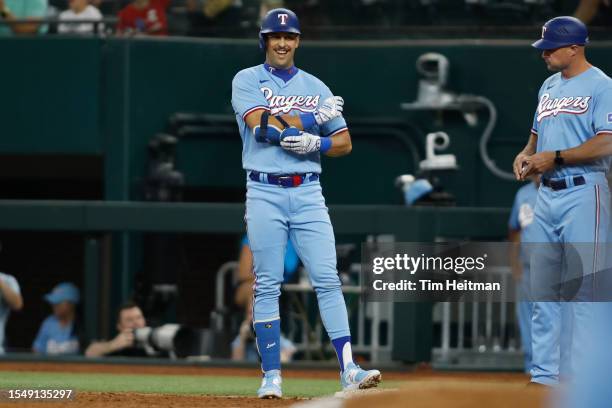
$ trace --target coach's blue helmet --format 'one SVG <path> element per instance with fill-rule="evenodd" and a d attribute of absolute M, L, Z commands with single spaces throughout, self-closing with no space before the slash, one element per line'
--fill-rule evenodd
<path fill-rule="evenodd" d="M 542 29 L 542 38 L 531 45 L 538 49 L 545 50 L 558 48 L 573 45 L 584 45 L 589 42 L 587 26 L 577 18 L 569 16 L 560 16 L 552 19 L 546 22 Z"/>
<path fill-rule="evenodd" d="M 265 50 L 265 35 L 271 33 L 276 33 L 280 32 L 293 33 L 300 35 L 301 34 L 299 22 L 298 18 L 294 12 L 288 9 L 282 8 L 276 8 L 267 13 L 262 22 L 259 34 L 259 41 L 260 49 Z"/>

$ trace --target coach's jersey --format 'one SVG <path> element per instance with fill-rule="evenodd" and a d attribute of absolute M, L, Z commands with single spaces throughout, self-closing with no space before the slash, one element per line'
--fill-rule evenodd
<path fill-rule="evenodd" d="M 263 64 L 242 70 L 234 78 L 232 84 L 232 103 L 243 144 L 242 159 L 244 169 L 277 174 L 304 173 L 321 173 L 320 152 L 315 152 L 305 155 L 300 155 L 289 152 L 280 147 L 256 141 L 251 129 L 246 125 L 245 118 L 251 113 L 260 109 L 268 110 L 271 115 L 280 115 L 289 114 L 296 115 L 307 112 L 314 112 L 325 99 L 333 95 L 327 86 L 316 77 L 300 70 L 287 82 L 267 71 Z M 310 133 L 322 136 L 331 136 L 347 129 L 345 119 L 338 117 L 320 126 L 315 126 L 305 130 Z"/>
<path fill-rule="evenodd" d="M 539 100 L 533 123 L 532 132 L 538 135 L 537 152 L 569 149 L 578 146 L 599 133 L 612 132 L 612 79 L 596 67 L 592 67 L 586 71 L 569 79 L 564 79 L 560 73 L 554 74 L 544 82 L 539 92 Z M 607 172 L 610 164 L 610 156 L 593 162 L 579 165 L 567 165 L 556 168 L 543 176 L 555 178 L 591 172 Z"/>

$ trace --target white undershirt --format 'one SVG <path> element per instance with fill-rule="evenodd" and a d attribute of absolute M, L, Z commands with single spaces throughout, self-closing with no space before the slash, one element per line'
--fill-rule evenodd
<path fill-rule="evenodd" d="M 101 20 L 103 17 L 99 10 L 95 7 L 89 4 L 83 11 L 78 14 L 69 9 L 60 13 L 59 20 L 67 21 L 90 20 Z M 82 23 L 80 24 L 60 24 L 58 27 L 58 33 L 66 33 L 85 34 L 94 32 L 94 23 Z M 99 24 L 99 31 L 103 31 L 103 25 Z"/>

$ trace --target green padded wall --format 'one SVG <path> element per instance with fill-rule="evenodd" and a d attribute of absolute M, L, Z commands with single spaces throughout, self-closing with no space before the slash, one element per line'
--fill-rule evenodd
<path fill-rule="evenodd" d="M 231 114 L 231 79 L 238 70 L 262 62 L 255 40 L 157 39 L 85 39 L 29 38 L 0 40 L 4 63 L 0 69 L 6 79 L 0 103 L 4 117 L 3 136 L 0 140 L 0 153 L 91 153 L 104 155 L 106 166 L 106 198 L 115 200 L 138 199 L 146 162 L 146 144 L 153 135 L 165 129 L 169 114 L 185 111 Z M 415 59 L 424 52 L 441 52 L 449 58 L 451 66 L 449 87 L 452 91 L 487 96 L 497 105 L 499 118 L 490 146 L 490 154 L 500 167 L 507 169 L 528 135 L 539 86 L 548 74 L 538 52 L 530 48 L 529 42 L 419 41 L 310 42 L 305 38 L 297 55 L 297 65 L 321 78 L 335 93 L 346 97 L 346 118 L 373 119 L 389 118 L 407 123 L 405 129 L 421 150 L 425 133 L 436 130 L 446 130 L 452 137 L 449 151 L 457 155 L 461 170 L 441 177 L 447 189 L 456 195 L 460 206 L 508 206 L 518 185 L 495 177 L 485 168 L 478 154 L 478 142 L 487 118 L 485 111 L 478 111 L 479 125 L 471 128 L 457 112 L 403 112 L 398 105 L 415 99 L 417 86 Z M 355 131 L 353 154 L 342 159 L 325 159 L 323 176 L 327 201 L 334 204 L 378 204 L 401 203 L 401 196 L 393 186 L 393 178 L 399 174 L 413 171 L 415 165 L 409 152 L 394 139 L 374 131 Z M 191 139 L 180 143 L 178 167 L 187 174 L 187 182 L 192 186 L 242 188 L 245 178 L 240 168 L 240 142 L 237 132 L 235 138 Z M 607 43 L 592 46 L 588 53 L 594 63 L 609 72 L 612 68 L 612 55 Z"/>

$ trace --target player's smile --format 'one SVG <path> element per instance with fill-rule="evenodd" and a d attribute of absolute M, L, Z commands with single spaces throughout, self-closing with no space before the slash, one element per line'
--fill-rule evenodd
<path fill-rule="evenodd" d="M 281 48 L 273 50 L 282 58 L 288 54 L 289 52 L 290 51 L 285 48 Z"/>
<path fill-rule="evenodd" d="M 293 64 L 293 60 L 296 48 L 299 46 L 299 36 L 291 33 L 271 33 L 266 37 L 267 47 L 267 56 L 266 61 L 271 65 L 277 68 L 290 68 Z"/>

